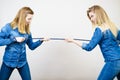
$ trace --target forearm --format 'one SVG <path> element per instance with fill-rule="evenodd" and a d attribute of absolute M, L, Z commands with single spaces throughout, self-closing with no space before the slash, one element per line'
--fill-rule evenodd
<path fill-rule="evenodd" d="M 0 38 L 0 46 L 8 45 L 11 44 L 11 43 L 16 41 L 15 38 L 11 38 L 3 39 L 5 38 Z"/>
<path fill-rule="evenodd" d="M 39 40 L 35 42 L 32 41 L 32 39 L 30 40 L 28 40 L 27 44 L 30 49 L 33 50 L 39 46 L 44 42 Z"/>
<path fill-rule="evenodd" d="M 82 48 L 82 43 L 79 41 L 73 40 L 73 43 L 77 45 Z"/>

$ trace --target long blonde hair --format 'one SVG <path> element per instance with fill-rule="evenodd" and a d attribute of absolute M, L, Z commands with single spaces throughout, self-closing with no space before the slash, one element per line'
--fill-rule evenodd
<path fill-rule="evenodd" d="M 89 13 L 92 12 L 94 12 L 96 16 L 96 23 L 93 23 L 91 20 L 93 27 L 94 28 L 97 26 L 99 26 L 103 29 L 107 28 L 105 27 L 109 28 L 112 32 L 114 36 L 117 36 L 117 28 L 115 24 L 110 20 L 107 14 L 103 8 L 98 5 L 95 5 L 91 7 L 87 10 L 87 15 L 90 20 L 90 18 Z"/>
<path fill-rule="evenodd" d="M 27 14 L 34 14 L 34 13 L 31 8 L 27 7 L 24 7 L 20 9 L 17 14 L 13 21 L 12 20 L 11 25 L 13 29 L 17 26 L 18 27 L 18 31 L 23 34 L 27 33 L 30 34 L 30 25 L 28 25 L 30 24 L 26 25 L 26 18 Z"/>

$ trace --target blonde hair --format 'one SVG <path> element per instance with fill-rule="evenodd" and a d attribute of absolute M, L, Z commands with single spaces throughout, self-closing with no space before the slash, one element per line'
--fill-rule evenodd
<path fill-rule="evenodd" d="M 96 23 L 93 23 L 91 20 L 93 27 L 94 29 L 96 26 L 100 26 L 101 28 L 105 30 L 106 27 L 110 29 L 115 37 L 116 35 L 117 37 L 117 28 L 115 24 L 110 20 L 107 14 L 103 8 L 97 5 L 95 5 L 91 7 L 87 10 L 87 15 L 90 20 L 89 12 L 90 13 L 91 12 L 95 13 L 96 17 Z"/>
<path fill-rule="evenodd" d="M 26 18 L 27 14 L 34 14 L 34 13 L 31 8 L 27 7 L 24 7 L 20 9 L 17 14 L 13 21 L 12 20 L 11 25 L 13 29 L 17 26 L 18 27 L 18 31 L 21 33 L 25 34 L 26 33 L 30 34 L 30 25 L 28 25 L 30 24 L 26 25 Z"/>

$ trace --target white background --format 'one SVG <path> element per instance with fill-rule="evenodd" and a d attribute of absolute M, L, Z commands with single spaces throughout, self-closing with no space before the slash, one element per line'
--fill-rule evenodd
<path fill-rule="evenodd" d="M 111 19 L 118 27 L 119 29 L 120 21 L 120 11 L 119 7 L 120 3 L 120 0 L 89 0 L 91 1 L 85 0 L 0 0 L 0 28 L 1 28 L 7 23 L 12 21 L 16 15 L 19 9 L 25 6 L 30 6 L 35 13 L 31 24 L 31 30 L 33 37 L 58 37 L 67 38 L 65 37 L 77 38 L 90 39 L 92 35 L 92 31 L 91 24 L 89 20 L 86 15 L 86 10 L 91 6 L 97 4 L 103 7 L 108 14 Z M 102 56 L 101 52 L 98 46 L 93 50 L 89 52 L 83 50 L 79 47 L 74 44 L 68 43 L 64 41 L 58 41 L 52 40 L 54 41 L 45 42 L 39 47 L 33 51 L 31 51 L 27 46 L 27 56 L 30 67 L 32 78 L 32 80 L 96 80 L 100 72 L 102 67 L 104 64 L 104 60 Z M 19 74 L 15 68 L 10 78 L 10 80 L 21 80 L 21 78 Z M 1 66 L 3 54 L 4 54 L 4 50 L 5 46 L 1 46 L 0 49 L 0 66 Z"/>

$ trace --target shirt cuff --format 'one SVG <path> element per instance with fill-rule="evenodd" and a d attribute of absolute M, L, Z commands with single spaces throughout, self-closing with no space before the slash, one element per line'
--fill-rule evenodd
<path fill-rule="evenodd" d="M 87 45 L 86 43 L 82 43 L 82 49 L 85 49 Z"/>

